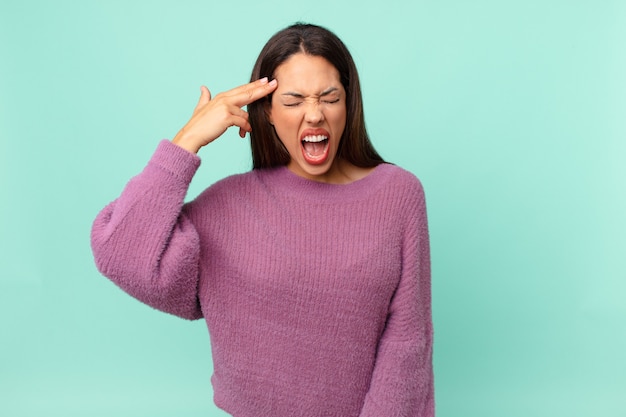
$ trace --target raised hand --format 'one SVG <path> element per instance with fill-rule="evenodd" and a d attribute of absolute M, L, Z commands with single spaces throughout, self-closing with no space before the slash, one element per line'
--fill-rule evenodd
<path fill-rule="evenodd" d="M 207 87 L 201 86 L 201 96 L 191 118 L 174 138 L 172 142 L 193 153 L 197 153 L 200 148 L 210 143 L 219 137 L 231 126 L 239 126 L 239 135 L 243 138 L 247 132 L 251 132 L 251 127 L 248 121 L 248 113 L 241 108 L 273 92 L 277 86 L 276 79 L 269 82 L 267 78 L 262 79 L 243 85 L 217 95 L 213 99 Z"/>

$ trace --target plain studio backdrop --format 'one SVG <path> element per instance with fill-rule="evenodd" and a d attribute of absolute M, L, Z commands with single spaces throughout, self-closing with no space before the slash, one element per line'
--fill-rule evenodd
<path fill-rule="evenodd" d="M 246 83 L 257 55 L 271 34 L 298 20 L 320 24 L 336 32 L 352 51 L 361 76 L 367 124 L 374 144 L 385 158 L 415 173 L 425 183 L 432 243 L 436 394 L 438 417 L 626 416 L 626 185 L 626 1 L 579 0 L 563 1 L 277 1 L 2 1 L 0 7 L 0 415 L 9 417 L 224 416 L 212 403 L 210 340 L 203 321 L 189 322 L 152 310 L 127 296 L 95 270 L 89 244 L 90 225 L 99 210 L 118 195 L 127 181 L 143 168 L 161 138 L 171 138 L 189 118 L 204 83 L 215 93 Z M 251 168 L 249 144 L 233 131 L 201 151 L 202 165 L 190 188 L 188 200 L 219 178 Z"/>

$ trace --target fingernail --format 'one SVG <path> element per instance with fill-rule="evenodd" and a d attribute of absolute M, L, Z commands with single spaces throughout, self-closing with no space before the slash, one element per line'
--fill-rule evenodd
<path fill-rule="evenodd" d="M 266 84 L 268 81 L 268 77 L 263 77 L 265 78 L 260 79 L 261 84 Z"/>
<path fill-rule="evenodd" d="M 272 87 L 277 85 L 277 81 L 278 80 L 274 79 L 269 83 L 270 87 L 271 85 Z"/>

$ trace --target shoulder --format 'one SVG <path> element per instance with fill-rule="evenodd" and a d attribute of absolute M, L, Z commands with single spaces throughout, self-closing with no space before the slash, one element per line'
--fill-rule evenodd
<path fill-rule="evenodd" d="M 387 188 L 403 194 L 408 193 L 423 196 L 424 192 L 422 183 L 418 177 L 413 173 L 396 165 L 385 163 L 378 166 L 376 170 L 372 174 L 379 174 L 379 179 Z"/>
<path fill-rule="evenodd" d="M 229 191 L 244 189 L 253 185 L 258 182 L 257 175 L 253 170 L 248 172 L 239 174 L 235 174 L 224 178 L 216 182 L 205 190 L 205 192 L 214 193 L 230 192 Z"/>
<path fill-rule="evenodd" d="M 422 182 L 414 173 L 396 165 L 388 164 L 380 165 L 377 170 L 384 179 L 384 183 L 381 188 L 383 193 L 379 198 L 387 202 L 386 204 L 390 209 L 393 215 L 408 229 L 413 229 L 411 225 L 426 218 L 426 199 L 424 189 Z"/>
<path fill-rule="evenodd" d="M 200 203 L 206 200 L 212 200 L 217 198 L 221 199 L 230 198 L 244 194 L 245 194 L 255 189 L 258 184 L 258 178 L 254 171 L 232 175 L 219 180 L 207 188 L 194 199 L 193 203 Z"/>

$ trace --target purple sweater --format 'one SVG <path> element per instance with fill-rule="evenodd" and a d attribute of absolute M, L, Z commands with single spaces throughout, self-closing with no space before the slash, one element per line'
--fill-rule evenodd
<path fill-rule="evenodd" d="M 254 171 L 220 180 L 189 203 L 183 204 L 188 187 L 201 159 L 166 140 L 161 142 L 144 171 L 129 182 L 120 197 L 101 211 L 94 222 L 91 237 L 94 256 L 99 270 L 132 296 L 155 308 L 188 319 L 205 319 L 209 329 L 214 365 L 214 403 L 235 417 L 263 417 L 324 416 L 351 417 L 434 416 L 429 242 L 423 190 L 415 175 L 390 164 L 381 164 L 365 178 L 346 185 L 321 184 L 295 175 L 285 167 Z"/>

